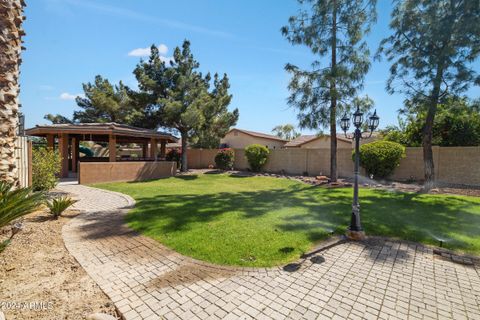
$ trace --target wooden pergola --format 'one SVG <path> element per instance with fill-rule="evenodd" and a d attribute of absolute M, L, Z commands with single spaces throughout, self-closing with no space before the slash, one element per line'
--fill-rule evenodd
<path fill-rule="evenodd" d="M 140 128 L 114 123 L 80 123 L 78 124 L 63 124 L 39 125 L 25 131 L 27 135 L 31 136 L 44 137 L 47 141 L 47 147 L 51 148 L 55 148 L 55 139 L 58 138 L 58 149 L 62 158 L 61 177 L 68 177 L 69 171 L 69 159 L 71 159 L 71 172 L 78 172 L 79 150 L 79 141 L 108 142 L 109 155 L 108 162 L 117 162 L 116 145 L 124 143 L 135 143 L 143 146 L 143 157 L 151 161 L 156 161 L 165 157 L 166 143 L 175 142 L 179 140 L 170 134 L 147 129 Z M 160 154 L 158 158 L 158 144 L 160 144 Z M 149 148 L 150 154 L 146 155 Z"/>

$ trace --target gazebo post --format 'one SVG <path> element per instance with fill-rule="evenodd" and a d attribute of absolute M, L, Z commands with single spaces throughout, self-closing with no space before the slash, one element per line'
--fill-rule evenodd
<path fill-rule="evenodd" d="M 160 153 L 160 158 L 163 159 L 165 158 L 166 154 L 166 142 L 165 140 L 161 140 Z"/>
<path fill-rule="evenodd" d="M 60 157 L 61 155 L 61 166 L 60 177 L 63 178 L 68 178 L 68 172 L 69 174 L 68 165 L 68 154 L 69 138 L 68 134 L 59 134 L 59 144 L 58 142 Z"/>
<path fill-rule="evenodd" d="M 109 135 L 109 140 L 108 144 L 109 148 L 109 162 L 115 162 L 116 160 L 116 136 L 112 134 Z"/>
<path fill-rule="evenodd" d="M 77 165 L 78 167 L 79 151 L 79 138 L 75 137 L 72 137 L 72 142 L 71 146 L 72 154 L 72 170 L 73 172 L 77 172 L 78 170 Z"/>
<path fill-rule="evenodd" d="M 51 149 L 53 150 L 54 148 L 55 136 L 52 134 L 47 134 L 46 136 L 47 144 L 47 148 Z"/>
<path fill-rule="evenodd" d="M 147 156 L 148 147 L 148 143 L 147 142 L 143 142 L 142 145 L 142 158 L 146 158 Z"/>
<path fill-rule="evenodd" d="M 157 161 L 157 140 L 155 138 L 151 138 L 150 143 L 150 157 L 154 159 L 154 161 Z"/>

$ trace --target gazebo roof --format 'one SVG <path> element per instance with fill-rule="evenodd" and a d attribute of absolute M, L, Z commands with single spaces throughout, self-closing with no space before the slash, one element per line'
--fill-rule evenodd
<path fill-rule="evenodd" d="M 127 137 L 148 139 L 155 138 L 153 139 L 165 140 L 168 142 L 177 142 L 179 139 L 168 133 L 125 125 L 112 122 L 113 123 L 86 123 L 64 124 L 38 125 L 25 131 L 27 135 L 36 136 L 45 136 L 49 134 L 89 135 L 93 135 L 97 136 L 102 135 L 115 135 Z"/>

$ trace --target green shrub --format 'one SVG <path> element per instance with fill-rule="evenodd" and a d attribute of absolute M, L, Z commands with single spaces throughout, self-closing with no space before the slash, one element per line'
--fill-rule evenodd
<path fill-rule="evenodd" d="M 248 146 L 245 148 L 245 157 L 246 157 L 252 171 L 257 172 L 261 170 L 262 168 L 266 163 L 268 159 L 268 156 L 270 152 L 268 148 L 262 145 L 257 144 L 253 144 Z"/>
<path fill-rule="evenodd" d="M 226 149 L 222 149 L 216 154 L 215 159 L 215 163 L 217 168 L 219 169 L 226 170 L 230 170 L 233 168 L 234 162 L 234 152 L 233 150 L 229 148 L 224 148 Z"/>
<path fill-rule="evenodd" d="M 405 157 L 405 147 L 399 143 L 388 141 L 374 141 L 360 146 L 360 164 L 367 172 L 367 174 L 380 178 L 385 178 L 391 175 L 396 167 L 398 167 L 401 159 Z M 353 160 L 355 155 L 353 151 Z"/>
<path fill-rule="evenodd" d="M 177 163 L 177 169 L 180 169 L 180 165 L 182 154 L 181 152 L 175 149 L 171 149 L 166 155 L 165 157 L 167 161 L 173 161 Z"/>
<path fill-rule="evenodd" d="M 0 181 L 0 228 L 3 227 L 12 221 L 22 216 L 33 212 L 39 208 L 43 204 L 44 198 L 44 194 L 41 192 L 33 192 L 31 188 L 21 188 L 13 189 L 11 184 L 4 181 Z"/>
<path fill-rule="evenodd" d="M 61 158 L 58 152 L 48 148 L 39 148 L 32 150 L 32 186 L 33 190 L 38 191 L 46 191 L 54 188 L 58 181 L 58 176 L 60 172 L 61 168 Z"/>
<path fill-rule="evenodd" d="M 56 198 L 52 200 L 47 202 L 46 204 L 49 209 L 50 214 L 52 214 L 55 219 L 59 219 L 58 218 L 66 209 L 78 201 L 72 199 L 69 197 L 64 196 L 62 197 Z"/>

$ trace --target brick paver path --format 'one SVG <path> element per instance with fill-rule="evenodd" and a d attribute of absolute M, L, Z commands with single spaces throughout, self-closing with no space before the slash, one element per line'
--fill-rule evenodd
<path fill-rule="evenodd" d="M 76 217 L 64 227 L 63 233 L 66 246 L 88 273 L 101 287 L 127 319 L 313 319 L 480 319 L 480 266 L 468 260 L 446 259 L 433 253 L 431 249 L 416 244 L 376 239 L 362 243 L 348 242 L 328 247 L 304 260 L 283 268 L 260 269 L 219 267 L 188 258 L 166 248 L 160 244 L 129 229 L 122 223 L 123 215 L 133 203 L 130 197 L 79 185 L 59 186 L 64 191 L 76 194 L 80 200 L 75 207 L 87 212 Z"/>

